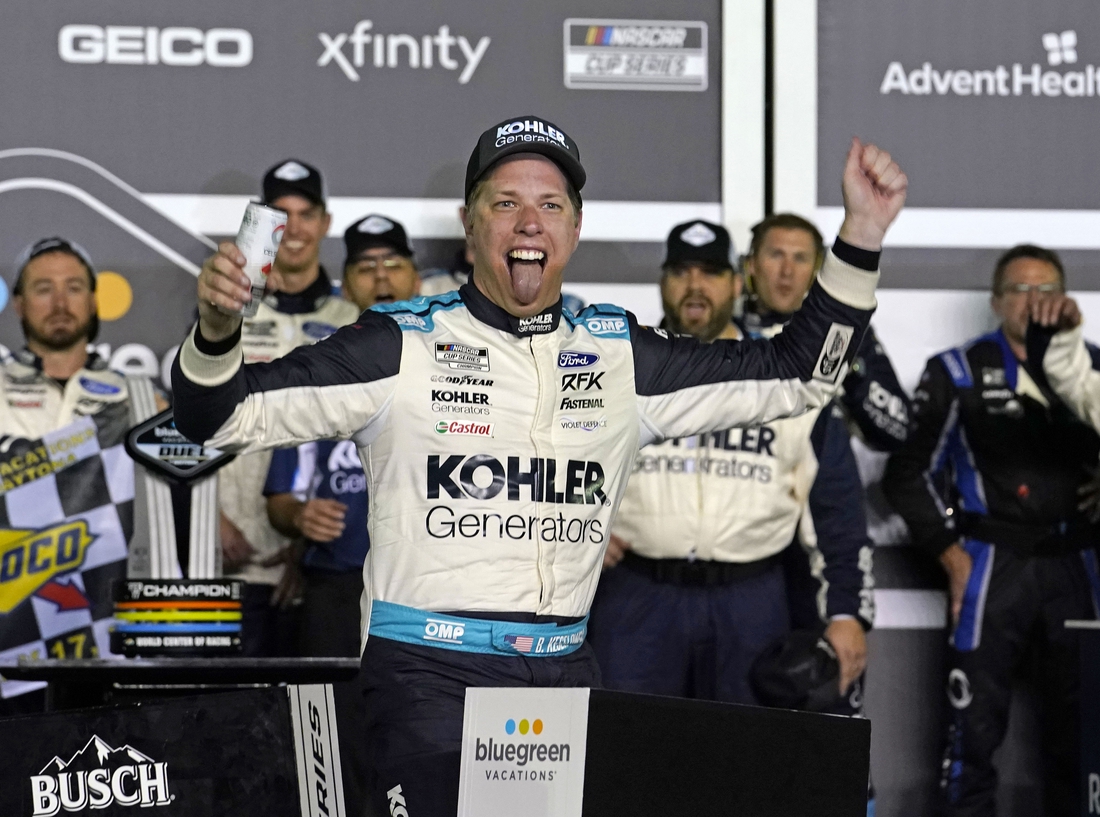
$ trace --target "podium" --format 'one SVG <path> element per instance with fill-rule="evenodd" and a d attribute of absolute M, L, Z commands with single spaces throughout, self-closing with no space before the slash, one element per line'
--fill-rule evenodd
<path fill-rule="evenodd" d="M 690 816 L 785 817 L 862 817 L 866 816 L 871 722 L 862 719 L 599 690 L 595 689 L 467 689 L 458 817 L 534 817 L 663 817 Z"/>
<path fill-rule="evenodd" d="M 1069 620 L 1064 623 L 1067 628 L 1078 632 L 1080 661 L 1080 794 L 1080 814 L 1084 817 L 1100 814 L 1100 620 Z"/>

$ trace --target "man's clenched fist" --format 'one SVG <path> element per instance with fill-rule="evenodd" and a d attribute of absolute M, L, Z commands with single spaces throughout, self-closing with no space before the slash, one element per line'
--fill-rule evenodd
<path fill-rule="evenodd" d="M 901 210 L 905 201 L 908 183 L 906 175 L 888 153 L 871 144 L 864 144 L 854 137 L 846 161 L 842 183 L 845 217 L 839 233 L 840 238 L 853 246 L 874 251 L 880 250 L 884 235 Z"/>

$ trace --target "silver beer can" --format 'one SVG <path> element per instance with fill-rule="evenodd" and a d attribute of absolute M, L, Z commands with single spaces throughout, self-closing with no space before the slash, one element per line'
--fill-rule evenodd
<path fill-rule="evenodd" d="M 287 216 L 286 212 L 255 203 L 248 203 L 235 243 L 246 259 L 242 268 L 251 280 L 251 300 L 236 314 L 246 317 L 254 317 L 265 292 L 268 274 L 271 270 L 286 226 Z"/>

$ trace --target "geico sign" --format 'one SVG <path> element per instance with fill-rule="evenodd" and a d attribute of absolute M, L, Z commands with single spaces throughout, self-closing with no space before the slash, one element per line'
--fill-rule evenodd
<path fill-rule="evenodd" d="M 216 28 L 204 32 L 198 28 L 180 27 L 103 26 L 78 24 L 61 27 L 58 37 L 59 56 L 67 63 L 90 64 L 104 63 L 119 64 L 185 66 L 208 65 L 218 67 L 242 67 L 250 64 L 253 54 L 253 36 L 244 29 Z"/>

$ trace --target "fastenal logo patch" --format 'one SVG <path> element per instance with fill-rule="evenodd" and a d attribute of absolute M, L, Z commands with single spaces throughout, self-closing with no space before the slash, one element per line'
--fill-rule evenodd
<path fill-rule="evenodd" d="M 907 66 L 899 61 L 892 61 L 888 66 L 880 86 L 880 94 L 956 96 L 1000 96 L 1093 97 L 1100 96 L 1100 66 L 1087 65 L 1075 70 L 1044 70 L 1040 62 L 1034 61 L 1029 65 L 1016 61 L 1009 67 L 1003 64 L 975 70 L 967 68 L 944 68 L 927 61 L 918 66 Z M 1071 66 L 1078 62 L 1078 36 L 1075 30 L 1043 33 L 1037 43 L 1045 57 L 1048 68 Z"/>
<path fill-rule="evenodd" d="M 564 83 L 567 88 L 581 89 L 669 91 L 702 91 L 707 89 L 707 23 L 676 21 L 584 19 L 571 18 L 564 22 Z"/>
<path fill-rule="evenodd" d="M 83 564 L 88 548 L 95 539 L 84 520 L 78 520 L 39 530 L 0 530 L 0 614 L 8 614 L 17 606 L 57 576 L 74 571 Z"/>
<path fill-rule="evenodd" d="M 435 357 L 437 362 L 446 365 L 452 369 L 459 369 L 483 371 L 490 371 L 489 350 L 485 347 L 474 347 L 456 343 L 435 343 Z"/>
<path fill-rule="evenodd" d="M 128 745 L 115 749 L 97 736 L 93 736 L 67 763 L 56 756 L 39 773 L 30 777 L 30 796 L 34 817 L 53 817 L 63 809 L 70 813 L 104 809 L 113 805 L 125 807 L 137 806 L 142 808 L 168 806 L 174 798 L 169 789 L 168 763 L 156 761 Z"/>

